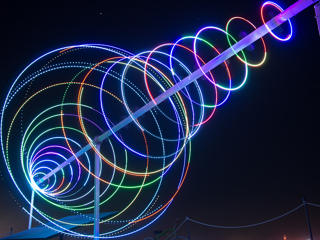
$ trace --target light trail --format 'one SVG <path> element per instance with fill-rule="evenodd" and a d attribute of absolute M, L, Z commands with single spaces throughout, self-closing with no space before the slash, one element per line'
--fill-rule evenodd
<path fill-rule="evenodd" d="M 210 61 L 197 70 L 195 71 L 162 94 L 155 98 L 147 104 L 117 124 L 111 129 L 102 134 L 95 139 L 96 143 L 104 141 L 106 139 L 114 133 L 121 129 L 139 117 L 170 97 L 196 80 L 205 74 L 236 54 L 268 33 L 311 5 L 319 1 L 317 0 L 300 0 L 295 3 L 254 31 Z M 35 183 L 40 184 L 61 169 L 92 148 L 91 144 L 88 144 L 76 153 L 66 161 L 41 178 Z"/>

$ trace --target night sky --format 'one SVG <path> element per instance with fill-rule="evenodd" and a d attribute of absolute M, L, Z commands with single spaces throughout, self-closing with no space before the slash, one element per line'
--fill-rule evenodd
<path fill-rule="evenodd" d="M 213 118 L 203 126 L 193 139 L 191 164 L 185 183 L 166 213 L 150 227 L 126 239 L 143 239 L 153 235 L 154 230 L 166 230 L 172 228 L 179 218 L 177 225 L 181 224 L 187 216 L 192 219 L 209 224 L 225 226 L 249 225 L 277 217 L 301 205 L 303 196 L 308 202 L 320 205 L 320 195 L 319 191 L 320 179 L 319 146 L 320 142 L 319 109 L 319 73 L 320 39 L 312 5 L 292 19 L 294 37 L 289 42 L 279 42 L 268 34 L 265 38 L 268 54 L 265 64 L 257 68 L 249 68 L 249 77 L 247 83 L 239 90 L 232 93 L 227 103 L 218 108 Z M 210 1 L 206 0 L 190 1 L 116 1 L 48 1 L 20 2 L 4 0 L 0 4 L 1 52 L 1 103 L 3 103 L 11 84 L 20 72 L 34 59 L 49 50 L 69 45 L 85 43 L 103 43 L 119 47 L 135 53 L 152 49 L 158 45 L 167 42 L 173 42 L 182 36 L 196 33 L 202 26 L 213 25 L 223 28 L 228 20 L 235 15 L 245 17 L 257 26 L 261 26 L 260 11 L 261 1 Z M 304 209 L 300 208 L 292 214 L 270 223 L 255 227 L 240 229 L 223 229 L 207 227 L 190 222 L 189 227 L 191 239 L 251 240 L 281 240 L 285 234 L 288 240 L 307 240 L 309 235 Z M 23 202 L 9 177 L 2 159 L 1 167 L 0 208 L 0 236 L 10 231 L 10 226 L 17 232 L 27 229 L 28 217 L 14 201 Z M 320 208 L 308 205 L 310 219 L 314 239 L 320 239 Z M 184 224 L 178 233 L 187 237 L 187 224 Z M 283 0 L 278 4 L 287 7 L 295 2 L 291 0 Z"/>

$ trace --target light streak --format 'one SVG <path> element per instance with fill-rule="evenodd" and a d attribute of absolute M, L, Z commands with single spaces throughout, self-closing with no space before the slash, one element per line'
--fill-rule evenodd
<path fill-rule="evenodd" d="M 50 206 L 58 211 L 75 213 L 85 216 L 85 212 L 94 208 L 94 200 L 88 200 L 93 191 L 92 179 L 99 179 L 103 188 L 100 194 L 100 205 L 112 207 L 122 206 L 118 213 L 99 223 L 108 223 L 109 229 L 100 234 L 100 238 L 117 238 L 130 235 L 148 226 L 159 218 L 167 209 L 181 188 L 189 169 L 191 153 L 191 139 L 213 115 L 217 107 L 221 107 L 230 97 L 230 93 L 243 87 L 248 75 L 248 66 L 255 67 L 259 66 L 266 60 L 266 47 L 262 37 L 269 32 L 278 40 L 287 41 L 292 37 L 292 26 L 289 20 L 290 34 L 284 38 L 280 38 L 271 31 L 311 4 L 313 0 L 301 0 L 285 10 L 273 2 L 265 2 L 261 9 L 261 15 L 264 25 L 257 28 L 249 21 L 241 17 L 235 17 L 229 20 L 225 30 L 212 26 L 203 28 L 194 36 L 183 37 L 174 43 L 162 44 L 152 50 L 134 54 L 116 47 L 100 44 L 86 44 L 64 47 L 49 52 L 36 59 L 25 68 L 15 80 L 8 93 L 2 109 L 1 122 L 1 143 L 6 165 L 11 178 L 21 195 L 29 205 L 30 190 L 24 187 L 26 182 L 34 189 L 36 198 L 34 209 L 40 222 L 47 220 L 54 223 L 59 227 L 58 214 L 48 214 L 45 206 Z M 228 31 L 230 22 L 236 19 L 244 20 L 255 30 L 238 42 Z M 245 55 L 245 48 L 261 38 L 265 54 L 259 63 L 249 63 Z M 235 84 L 226 60 L 235 55 L 245 67 L 245 75 L 240 84 Z M 204 39 L 202 33 L 209 30 L 225 35 L 230 47 L 224 51 L 218 50 L 218 43 Z M 228 85 L 222 84 L 211 70 L 224 63 L 228 77 Z M 263 10 L 268 4 L 276 8 L 281 12 L 276 17 L 265 23 L 263 16 Z M 218 56 L 206 63 L 200 49 L 199 43 L 206 45 Z M 92 159 L 95 153 L 102 158 L 99 175 L 92 172 Z M 179 58 L 177 53 L 180 49 L 192 56 L 189 60 Z M 67 230 L 69 235 L 76 236 L 85 236 L 79 233 Z M 102 141 L 101 151 L 97 151 L 95 144 Z M 14 160 L 20 158 L 21 168 L 16 167 Z M 193 41 L 193 49 L 185 45 L 189 40 Z M 207 87 L 211 90 L 209 98 L 204 93 Z M 218 97 L 222 92 L 226 95 L 220 102 Z M 195 63 L 200 69 L 190 72 Z M 197 81 L 203 75 L 208 81 Z M 15 151 L 14 146 L 20 146 L 20 151 Z M 139 109 L 133 112 L 135 103 Z M 69 221 L 63 224 L 75 224 Z"/>

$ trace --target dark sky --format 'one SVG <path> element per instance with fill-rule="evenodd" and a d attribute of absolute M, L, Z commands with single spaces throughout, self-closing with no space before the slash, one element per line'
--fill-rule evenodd
<path fill-rule="evenodd" d="M 228 226 L 247 225 L 267 220 L 281 215 L 302 204 L 302 197 L 306 198 L 308 202 L 320 204 L 319 121 L 319 73 L 320 40 L 312 6 L 292 19 L 294 35 L 290 41 L 283 43 L 268 35 L 264 38 L 267 45 L 268 56 L 265 64 L 258 68 L 249 68 L 249 77 L 247 83 L 239 90 L 233 93 L 225 105 L 219 108 L 210 122 L 204 125 L 193 139 L 192 155 L 189 173 L 181 190 L 165 214 L 150 227 L 127 239 L 142 239 L 153 235 L 154 230 L 172 228 L 178 218 L 181 224 L 186 217 L 209 224 Z M 5 95 L 14 80 L 27 64 L 40 55 L 50 50 L 68 45 L 86 43 L 103 43 L 119 47 L 135 53 L 151 49 L 162 43 L 175 41 L 181 36 L 193 34 L 202 27 L 209 25 L 224 27 L 229 18 L 236 16 L 243 16 L 258 26 L 261 26 L 260 11 L 261 1 L 209 1 L 205 0 L 191 1 L 118 1 L 114 2 L 104 1 L 26 1 L 17 2 L 5 0 L 0 4 L 1 52 L 1 102 L 5 101 Z M 305 240 L 309 238 L 304 209 L 300 207 L 298 211 L 284 218 L 261 226 L 237 230 L 226 230 L 201 226 L 194 223 L 189 223 L 191 239 L 253 240 L 258 239 L 283 239 L 283 235 L 287 235 L 287 240 Z M 0 235 L 7 233 L 12 226 L 16 232 L 26 229 L 28 217 L 14 201 L 23 202 L 11 181 L 2 160 L 1 171 L 3 178 L 1 182 Z M 320 238 L 320 208 L 308 206 L 315 240 Z M 278 3 L 284 7 L 291 5 L 294 1 L 286 0 Z M 181 228 L 180 234 L 186 236 L 187 224 Z"/>

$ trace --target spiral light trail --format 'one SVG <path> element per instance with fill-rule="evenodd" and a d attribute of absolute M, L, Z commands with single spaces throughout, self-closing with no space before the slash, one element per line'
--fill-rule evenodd
<path fill-rule="evenodd" d="M 34 219 L 52 229 L 73 236 L 95 238 L 115 238 L 130 235 L 148 226 L 155 221 L 165 212 L 180 189 L 188 172 L 191 154 L 191 139 L 205 123 L 211 119 L 217 108 L 222 106 L 234 91 L 240 89 L 245 83 L 248 76 L 248 68 L 261 66 L 267 57 L 266 46 L 262 36 L 269 32 L 277 39 L 283 41 L 289 40 L 292 35 L 292 27 L 289 18 L 295 15 L 294 10 L 302 4 L 304 8 L 312 4 L 313 0 L 302 0 L 285 11 L 278 5 L 269 1 L 263 4 L 261 11 L 262 20 L 265 24 L 258 28 L 248 20 L 241 17 L 230 18 L 224 30 L 213 26 L 202 28 L 193 36 L 186 36 L 173 43 L 162 44 L 152 50 L 135 54 L 113 46 L 98 44 L 85 44 L 65 47 L 53 50 L 41 56 L 28 65 L 15 80 L 7 95 L 2 111 L 1 120 L 1 143 L 6 165 L 13 182 L 26 202 L 32 206 L 30 214 Z M 94 211 L 94 182 L 97 178 L 100 183 L 99 201 L 101 212 L 118 211 L 113 216 L 100 220 L 100 235 L 85 234 L 62 227 L 66 224 L 85 227 L 91 227 L 94 223 L 81 225 L 70 222 L 60 222 L 60 218 L 73 213 L 85 218 Z M 279 15 L 265 23 L 264 10 L 271 7 Z M 285 21 L 287 26 L 282 27 L 289 31 L 280 37 L 273 30 Z M 234 26 L 237 23 L 244 24 L 248 30 L 238 33 Z M 94 156 L 99 156 L 99 172 L 94 171 Z M 35 193 L 35 201 L 30 201 L 31 192 Z M 216 36 L 218 40 L 214 42 L 212 36 Z M 254 46 L 250 44 L 259 39 Z"/>

